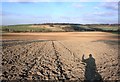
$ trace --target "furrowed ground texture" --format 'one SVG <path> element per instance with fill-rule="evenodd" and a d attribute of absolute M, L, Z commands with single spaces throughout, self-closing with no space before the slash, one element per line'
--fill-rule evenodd
<path fill-rule="evenodd" d="M 83 40 L 85 39 L 79 37 L 78 35 L 76 39 L 72 36 L 73 39 L 59 40 L 28 40 L 30 41 L 24 40 L 5 40 L 1 41 L 3 42 L 2 52 L 3 50 L 2 57 L 2 74 L 1 79 L 8 80 L 26 79 L 29 80 L 59 80 L 63 79 L 68 80 L 84 80 L 85 78 L 86 71 L 85 69 L 85 65 L 82 61 L 82 57 L 84 53 L 86 59 L 87 58 L 88 58 L 90 53 L 94 57 L 96 65 L 97 73 L 101 76 L 103 80 L 119 80 L 119 72 L 120 70 L 118 69 L 119 65 L 118 60 L 119 60 L 118 55 L 118 41 L 116 40 L 101 40 L 93 38 L 92 40 Z"/>

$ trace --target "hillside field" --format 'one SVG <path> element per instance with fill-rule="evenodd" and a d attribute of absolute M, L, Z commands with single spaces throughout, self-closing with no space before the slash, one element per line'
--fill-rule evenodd
<path fill-rule="evenodd" d="M 46 24 L 31 24 L 19 25 L 15 25 L 1 26 L 1 29 L 3 33 L 6 32 L 74 32 L 79 31 L 77 32 L 82 31 L 82 32 L 87 31 L 97 31 L 110 32 L 114 32 L 119 33 L 119 28 L 117 24 L 110 24 L 112 25 L 108 24 L 84 24 L 86 25 L 80 24 L 65 24 L 67 23 L 63 24 L 65 23 L 61 24 L 62 23 L 58 24 L 60 23 L 51 24 L 53 23 L 50 23 Z"/>

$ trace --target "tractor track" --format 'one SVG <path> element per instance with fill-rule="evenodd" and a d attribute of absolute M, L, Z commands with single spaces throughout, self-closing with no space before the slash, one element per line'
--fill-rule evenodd
<path fill-rule="evenodd" d="M 73 49 L 71 45 L 72 42 L 68 43 L 68 45 L 64 45 L 67 43 L 63 41 L 52 41 L 54 40 L 46 41 L 40 41 L 40 40 L 24 42 L 23 41 L 17 42 L 17 40 L 15 40 L 15 45 L 13 40 L 9 44 L 9 41 L 4 41 L 3 44 L 6 44 L 3 47 L 2 66 L 3 64 L 3 73 L 1 77 L 6 80 L 6 79 L 11 80 L 11 79 L 28 80 L 57 80 L 61 81 L 68 80 L 78 80 L 82 81 L 84 78 L 85 67 L 84 66 L 81 61 L 80 56 L 75 53 L 76 51 L 74 50 L 79 49 L 81 49 L 81 46 L 86 49 L 91 50 L 90 46 L 84 46 L 84 44 L 79 47 L 75 49 Z M 115 61 L 115 57 L 111 54 L 108 54 L 107 51 L 105 52 L 99 52 L 101 53 L 97 56 L 101 59 L 96 60 L 98 61 L 99 60 L 98 70 L 99 70 L 102 75 L 106 71 L 110 72 L 108 77 L 104 75 L 103 76 L 104 79 L 109 79 L 109 77 L 113 77 L 111 76 L 117 74 L 113 72 L 113 68 L 117 67 L 117 65 Z M 100 60 L 105 59 L 104 61 L 100 61 Z M 78 45 L 79 42 L 75 44 L 76 45 Z M 110 48 L 108 47 L 106 47 L 106 49 Z M 95 50 L 98 50 L 94 48 L 92 48 Z M 110 52 L 113 53 L 114 51 Z M 100 48 L 102 48 L 101 45 Z M 110 50 L 108 50 L 108 51 L 112 51 Z M 111 71 L 108 70 L 111 69 Z M 102 66 L 103 65 L 105 66 Z M 108 67 L 105 67 L 106 66 Z"/>

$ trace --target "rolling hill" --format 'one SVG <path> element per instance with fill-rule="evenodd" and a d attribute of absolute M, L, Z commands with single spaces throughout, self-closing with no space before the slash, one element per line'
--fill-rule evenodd
<path fill-rule="evenodd" d="M 30 24 L 18 25 L 14 25 L 2 26 L 2 29 L 1 29 L 3 33 L 6 32 L 68 32 L 83 31 L 96 31 L 111 32 L 119 32 L 118 24 L 76 24 L 62 23 L 45 23 L 43 24 Z"/>

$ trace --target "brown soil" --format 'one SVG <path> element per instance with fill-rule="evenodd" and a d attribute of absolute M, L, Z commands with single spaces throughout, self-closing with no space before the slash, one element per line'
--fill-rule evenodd
<path fill-rule="evenodd" d="M 82 41 L 86 40 L 84 41 L 89 40 L 87 41 L 96 40 L 107 40 L 118 39 L 118 36 L 114 34 L 103 32 L 66 32 L 68 33 L 64 32 L 55 32 L 53 33 L 5 33 L 2 35 L 2 39 L 5 40 L 11 40 L 15 39 L 24 40 L 42 40 L 40 39 L 45 40 L 74 40 L 72 39 L 77 40 L 84 40 Z"/>
<path fill-rule="evenodd" d="M 1 77 L 2 79 L 13 80 L 19 79 L 36 80 L 64 80 L 62 79 L 69 80 L 84 80 L 86 75 L 87 74 L 90 76 L 98 75 L 101 76 L 102 80 L 119 80 L 119 72 L 120 70 L 118 69 L 119 65 L 118 60 L 120 59 L 118 56 L 118 37 L 117 35 L 103 32 L 69 32 L 65 33 L 7 33 L 2 35 L 3 41 L 3 46 L 2 51 L 3 49 L 2 62 L 2 70 L 3 74 Z M 88 58 L 91 53 L 94 59 L 95 59 L 96 67 L 96 74 L 94 74 L 90 75 L 85 72 L 89 72 L 89 70 L 86 70 L 86 65 L 83 61 L 82 63 L 82 57 L 84 53 L 86 59 L 87 58 Z M 97 79 L 101 79 L 96 77 L 92 80 Z"/>

